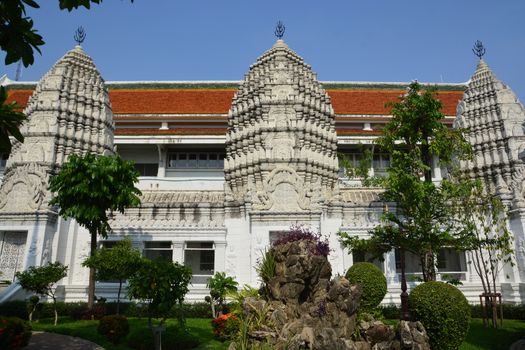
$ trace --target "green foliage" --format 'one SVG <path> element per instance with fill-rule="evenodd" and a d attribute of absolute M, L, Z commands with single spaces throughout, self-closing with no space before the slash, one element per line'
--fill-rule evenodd
<path fill-rule="evenodd" d="M 114 344 L 118 344 L 121 339 L 125 337 L 129 334 L 129 324 L 127 319 L 125 316 L 117 315 L 104 316 L 104 317 L 100 319 L 99 324 L 97 328 L 97 332 L 105 336 Z"/>
<path fill-rule="evenodd" d="M 469 145 L 464 138 L 462 129 L 450 129 L 442 123 L 443 115 L 440 111 L 441 102 L 435 98 L 435 89 L 424 89 L 415 81 L 410 85 L 406 95 L 402 96 L 398 102 L 391 104 L 393 118 L 383 129 L 383 135 L 376 142 L 384 150 L 390 152 L 392 159 L 389 174 L 384 180 L 385 191 L 382 198 L 385 203 L 395 203 L 395 211 L 385 210 L 381 224 L 370 231 L 371 239 L 363 240 L 351 237 L 345 233 L 339 234 L 342 244 L 351 250 L 364 250 L 379 256 L 396 248 L 400 248 L 420 256 L 424 280 L 435 280 L 435 254 L 441 247 L 461 246 L 460 233 L 451 219 L 453 213 L 449 203 L 455 200 L 462 192 L 463 183 L 443 180 L 439 186 L 433 183 L 431 177 L 432 159 L 438 157 L 442 165 L 452 167 L 452 158 L 464 159 L 470 157 L 472 153 Z M 423 175 L 426 181 L 420 180 Z"/>
<path fill-rule="evenodd" d="M 266 249 L 263 253 L 261 260 L 257 262 L 256 270 L 259 277 L 264 284 L 267 284 L 275 275 L 276 267 L 276 263 L 274 254 L 272 249 Z"/>
<path fill-rule="evenodd" d="M 62 265 L 59 261 L 54 263 L 48 263 L 47 265 L 38 267 L 32 266 L 26 271 L 16 273 L 16 277 L 22 288 L 44 296 L 54 297 L 54 286 L 58 281 L 67 276 L 67 266 Z"/>
<path fill-rule="evenodd" d="M 11 0 L 9 1 L 0 1 L 0 49 L 6 52 L 5 63 L 7 65 L 15 62 L 21 59 L 26 68 L 34 62 L 34 56 L 33 49 L 41 53 L 39 46 L 45 44 L 41 37 L 33 27 L 33 20 L 26 16 L 26 10 L 25 5 L 34 8 L 39 8 L 39 6 L 35 1 L 29 0 Z"/>
<path fill-rule="evenodd" d="M 175 262 L 174 263 L 160 259 L 153 261 L 144 259 L 138 271 L 130 278 L 129 283 L 128 294 L 130 298 L 141 300 L 147 304 L 147 312 L 149 321 L 151 324 L 151 318 L 160 318 L 160 324 L 163 324 L 166 318 L 169 317 L 171 310 L 175 304 L 183 302 L 185 296 L 189 290 L 188 286 L 191 280 L 192 274 L 190 268 Z"/>
<path fill-rule="evenodd" d="M 387 292 L 387 282 L 385 276 L 379 268 L 373 264 L 368 262 L 358 262 L 350 267 L 346 274 L 346 278 L 353 284 L 358 284 L 362 286 L 363 293 L 361 298 L 360 307 L 360 311 L 371 312 L 380 304 Z"/>
<path fill-rule="evenodd" d="M 372 160 L 373 154 L 371 149 L 360 144 L 359 150 L 361 157 L 358 164 L 354 164 L 352 160 L 347 157 L 349 156 L 342 152 L 337 153 L 339 163 L 339 167 L 343 167 L 346 175 L 350 178 L 360 178 L 364 180 L 369 179 L 369 171 L 372 165 Z"/>
<path fill-rule="evenodd" d="M 113 247 L 97 249 L 96 253 L 85 260 L 82 265 L 88 267 L 93 267 L 97 270 L 96 277 L 98 281 L 109 280 L 117 280 L 122 281 L 126 280 L 134 274 L 138 269 L 141 266 L 142 258 L 140 251 L 132 247 L 132 243 L 129 239 L 125 239 L 117 242 Z"/>
<path fill-rule="evenodd" d="M 31 337 L 31 327 L 28 322 L 16 317 L 8 317 L 0 316 L 0 349 L 10 349 L 15 350 L 27 346 Z"/>
<path fill-rule="evenodd" d="M 24 142 L 24 138 L 19 129 L 22 123 L 28 118 L 22 113 L 15 110 L 21 108 L 15 101 L 6 105 L 7 95 L 6 87 L 0 86 L 0 153 L 10 153 L 12 146 L 9 137 L 10 135 L 20 142 Z M 4 6 L 2 2 L 0 5 L 0 11 L 3 5 Z"/>
<path fill-rule="evenodd" d="M 59 207 L 59 214 L 65 218 L 73 218 L 82 226 L 88 229 L 91 235 L 91 248 L 90 255 L 95 254 L 98 234 L 106 238 L 111 229 L 109 222 L 109 212 L 117 211 L 123 213 L 126 208 L 140 205 L 140 200 L 138 196 L 142 193 L 133 185 L 138 182 L 139 173 L 135 170 L 133 162 L 123 160 L 118 156 L 100 156 L 89 154 L 82 156 L 72 154 L 62 166 L 58 174 L 51 177 L 49 189 L 55 193 L 55 197 L 50 201 L 50 205 L 55 205 Z M 95 268 L 90 268 L 88 295 L 88 303 L 91 308 L 94 302 L 95 284 Z"/>
<path fill-rule="evenodd" d="M 430 281 L 419 285 L 411 291 L 409 298 L 409 306 L 412 317 L 422 322 L 430 338 L 431 349 L 449 350 L 457 349 L 461 344 L 465 338 L 468 332 L 470 319 L 470 307 L 464 295 L 455 287 L 447 283 Z"/>
<path fill-rule="evenodd" d="M 236 281 L 234 277 L 228 276 L 223 272 L 217 272 L 214 276 L 208 279 L 207 286 L 210 290 L 211 302 L 216 303 L 219 307 L 221 313 L 223 307 L 225 298 L 228 293 L 232 293 L 237 291 L 238 282 Z M 217 317 L 218 312 L 214 313 L 213 317 Z"/>
<path fill-rule="evenodd" d="M 119 280 L 119 287 L 117 297 L 117 314 L 119 314 L 120 296 L 123 282 L 129 278 L 137 271 L 141 264 L 142 258 L 141 252 L 132 247 L 132 243 L 129 239 L 125 239 L 116 243 L 113 248 L 103 248 L 99 249 L 91 256 L 86 259 L 83 263 L 84 266 L 96 269 L 96 279 L 100 281 L 103 280 Z"/>
<path fill-rule="evenodd" d="M 17 272 L 15 275 L 22 288 L 33 292 L 43 296 L 51 297 L 55 308 L 55 326 L 58 321 L 58 315 L 56 309 L 55 285 L 58 281 L 67 276 L 67 267 L 58 262 L 53 263 L 49 262 L 47 265 L 38 267 L 32 266 L 27 270 L 22 272 Z"/>
<path fill-rule="evenodd" d="M 49 188 L 56 196 L 50 201 L 50 205 L 57 205 L 59 209 L 59 214 L 65 218 L 73 218 L 82 226 L 88 229 L 91 234 L 99 234 L 105 238 L 110 231 L 108 211 L 116 211 L 123 213 L 126 208 L 138 206 L 140 202 L 138 195 L 142 194 L 134 185 L 138 180 L 139 173 L 135 170 L 133 162 L 123 160 L 118 156 L 100 156 L 89 154 L 82 156 L 71 154 L 63 165 L 59 173 L 51 178 Z"/>

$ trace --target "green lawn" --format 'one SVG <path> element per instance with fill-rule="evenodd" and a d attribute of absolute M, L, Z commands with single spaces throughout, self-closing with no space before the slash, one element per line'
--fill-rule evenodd
<path fill-rule="evenodd" d="M 148 343 L 151 347 L 152 338 L 151 333 L 148 328 L 146 319 L 130 318 L 128 319 L 130 326 L 130 334 L 117 345 L 113 344 L 97 332 L 98 321 L 74 321 L 67 317 L 61 317 L 57 326 L 53 326 L 52 319 L 48 319 L 32 324 L 33 330 L 38 331 L 54 332 L 78 337 L 86 339 L 96 343 L 102 346 L 106 349 L 123 350 L 128 350 L 133 348 L 127 345 L 144 343 L 144 349 L 148 349 Z M 229 344 L 218 341 L 215 339 L 211 331 L 211 319 L 190 319 L 186 319 L 186 332 L 181 331 L 177 320 L 168 320 L 166 323 L 167 329 L 163 336 L 163 349 L 181 349 L 186 348 L 182 344 L 200 343 L 195 349 L 222 350 L 227 348 Z M 169 347 L 169 344 L 177 343 L 177 345 Z"/>
<path fill-rule="evenodd" d="M 105 337 L 98 334 L 96 329 L 99 321 L 74 321 L 63 316 L 55 328 L 52 324 L 52 320 L 44 320 L 39 323 L 33 323 L 33 330 L 53 332 L 75 336 L 93 341 L 107 349 L 122 350 L 129 350 L 128 344 L 146 342 L 151 337 L 147 326 L 147 319 L 129 318 L 130 334 L 118 346 L 107 341 Z M 517 320 L 504 320 L 503 328 L 496 330 L 484 327 L 481 319 L 473 319 L 470 326 L 470 330 L 466 340 L 461 346 L 459 350 L 507 350 L 512 343 L 525 335 L 525 321 Z M 194 349 L 221 350 L 227 350 L 228 344 L 216 340 L 212 335 L 210 319 L 187 319 L 186 332 L 181 331 L 176 320 L 167 320 L 167 331 L 164 337 L 166 342 L 162 349 L 181 349 L 180 346 L 169 347 L 168 343 L 188 341 L 188 345 L 196 341 L 200 344 Z M 390 324 L 395 323 L 392 319 L 386 321 Z"/>
<path fill-rule="evenodd" d="M 520 338 L 525 336 L 525 321 L 521 320 L 503 320 L 503 328 L 497 329 L 487 328 L 483 326 L 483 323 L 481 319 L 472 319 L 470 325 L 470 329 L 466 339 L 461 346 L 459 350 L 508 350 L 511 344 Z"/>

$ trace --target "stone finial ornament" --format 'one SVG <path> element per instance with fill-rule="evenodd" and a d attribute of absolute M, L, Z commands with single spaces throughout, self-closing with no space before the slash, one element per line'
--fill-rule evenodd
<path fill-rule="evenodd" d="M 280 40 L 283 38 L 285 31 L 286 28 L 285 27 L 283 23 L 279 20 L 277 23 L 276 27 L 274 31 L 275 36 Z"/>
<path fill-rule="evenodd" d="M 481 41 L 479 40 L 478 39 L 475 43 L 473 48 L 472 49 L 473 53 L 480 59 L 485 55 L 486 51 L 486 50 Z"/>
<path fill-rule="evenodd" d="M 75 32 L 74 37 L 74 39 L 77 43 L 79 45 L 84 42 L 85 38 L 86 38 L 86 34 L 83 27 L 81 26 L 79 26 Z"/>

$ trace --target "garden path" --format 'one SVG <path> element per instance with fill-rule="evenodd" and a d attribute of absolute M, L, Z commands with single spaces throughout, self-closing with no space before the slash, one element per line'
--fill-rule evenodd
<path fill-rule="evenodd" d="M 525 338 L 522 338 L 514 343 L 510 346 L 509 350 L 525 350 Z"/>
<path fill-rule="evenodd" d="M 41 350 L 45 349 L 62 350 L 104 350 L 104 348 L 92 342 L 79 338 L 60 334 L 44 332 L 35 332 L 34 331 L 28 346 L 23 349 L 28 350 Z"/>

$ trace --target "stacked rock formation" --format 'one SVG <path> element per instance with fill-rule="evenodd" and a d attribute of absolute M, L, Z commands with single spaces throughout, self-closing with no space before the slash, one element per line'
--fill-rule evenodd
<path fill-rule="evenodd" d="M 330 99 L 309 66 L 280 39 L 274 46 L 259 58 L 251 68 L 233 100 L 229 115 L 229 124 L 226 143 L 227 154 L 224 171 L 225 175 L 227 200 L 243 204 L 250 204 L 254 210 L 291 211 L 318 210 L 323 202 L 331 199 L 336 191 L 338 176 L 337 145 L 334 114 Z"/>
<path fill-rule="evenodd" d="M 256 327 L 248 333 L 249 341 L 248 348 L 257 348 L 263 343 L 273 349 L 308 349 L 329 350 L 346 349 L 350 350 L 395 349 L 429 350 L 428 339 L 421 323 L 401 322 L 397 330 L 373 319 L 369 322 L 361 321 L 357 324 L 357 314 L 361 293 L 361 286 L 352 285 L 343 277 L 331 278 L 331 267 L 326 257 L 316 253 L 317 242 L 310 240 L 298 240 L 270 248 L 276 263 L 275 276 L 270 279 L 266 286 L 267 293 L 266 298 L 247 298 L 243 303 L 243 321 L 250 327 Z M 239 348 L 236 343 L 232 343 L 230 350 Z"/>
<path fill-rule="evenodd" d="M 497 193 L 507 205 L 512 201 L 523 202 L 523 196 L 522 192 L 523 186 L 524 169 L 525 129 L 525 109 L 511 89 L 498 79 L 485 62 L 481 59 L 474 74 L 469 82 L 462 101 L 458 105 L 455 127 L 465 128 L 467 141 L 473 146 L 474 156 L 473 161 L 462 161 L 460 165 L 469 177 L 482 180 L 492 193 Z"/>
<path fill-rule="evenodd" d="M 29 119 L 20 129 L 25 139 L 24 143 L 16 143 L 10 155 L 0 193 L 0 212 L 9 213 L 31 213 L 46 209 L 47 187 L 48 176 L 56 171 L 59 166 L 64 162 L 69 154 L 83 154 L 87 153 L 108 154 L 113 153 L 113 136 L 112 113 L 108 95 L 104 82 L 93 62 L 80 46 L 77 46 L 57 62 L 37 85 L 24 112 Z"/>

